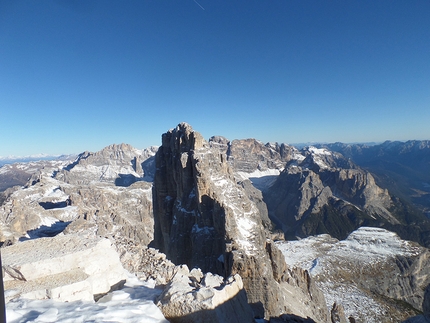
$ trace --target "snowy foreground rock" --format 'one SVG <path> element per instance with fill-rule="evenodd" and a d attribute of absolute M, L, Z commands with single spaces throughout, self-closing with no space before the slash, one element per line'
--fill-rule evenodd
<path fill-rule="evenodd" d="M 84 236 L 76 235 L 61 235 L 50 238 L 43 238 L 21 242 L 1 249 L 4 272 L 4 285 L 8 298 L 14 298 L 20 296 L 30 299 L 51 299 L 63 301 L 70 301 L 81 300 L 92 301 L 100 295 L 122 286 L 125 281 L 125 272 L 120 262 L 118 254 L 108 239 L 88 235 Z"/>
<path fill-rule="evenodd" d="M 164 317 L 160 310 L 154 303 L 154 299 L 159 295 L 160 291 L 154 288 L 153 282 L 142 282 L 132 275 L 128 274 L 125 286 L 120 290 L 114 291 L 101 298 L 96 304 L 92 301 L 84 301 L 62 302 L 51 300 L 32 300 L 21 298 L 11 301 L 7 305 L 7 323 L 44 322 L 69 323 L 105 323 L 109 322 L 122 323 L 169 323 Z"/>

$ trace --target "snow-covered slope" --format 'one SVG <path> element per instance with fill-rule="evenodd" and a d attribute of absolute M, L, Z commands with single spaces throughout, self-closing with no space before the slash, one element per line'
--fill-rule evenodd
<path fill-rule="evenodd" d="M 284 254 L 286 261 L 289 265 L 307 269 L 324 293 L 329 306 L 335 302 L 343 305 L 346 315 L 353 317 L 361 322 L 391 322 L 396 319 L 400 321 L 417 313 L 412 307 L 421 311 L 425 287 L 430 283 L 430 251 L 412 242 L 401 240 L 395 233 L 379 228 L 362 227 L 352 233 L 344 240 L 340 241 L 331 237 L 327 234 L 309 237 L 301 240 L 277 242 L 277 245 Z"/>
<path fill-rule="evenodd" d="M 144 322 L 149 323 L 168 323 L 158 307 L 154 304 L 154 300 L 162 291 L 154 288 L 154 282 L 142 282 L 138 280 L 130 274 L 123 289 L 109 293 L 96 303 L 88 301 L 61 302 L 52 300 L 30 300 L 21 298 L 17 300 L 7 303 L 6 309 L 7 323 L 41 322 L 74 323 L 92 322 L 93 323 L 117 322 L 138 323 Z"/>

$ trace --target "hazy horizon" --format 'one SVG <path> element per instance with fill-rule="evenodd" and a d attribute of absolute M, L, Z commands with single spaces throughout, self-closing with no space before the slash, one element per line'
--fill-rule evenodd
<path fill-rule="evenodd" d="M 1 165 L 1 161 L 10 160 L 31 159 L 35 159 L 39 158 L 41 159 L 55 157 L 70 156 L 76 156 L 87 151 L 94 153 L 103 149 L 111 145 L 129 144 L 129 143 L 125 142 L 119 142 L 115 143 L 112 143 L 95 150 L 91 150 L 85 149 L 81 151 L 77 152 L 66 152 L 58 154 L 49 154 L 43 153 L 23 155 L 16 155 L 0 156 L 0 167 Z M 316 141 L 304 142 L 290 143 L 273 141 L 263 142 L 265 144 L 271 143 L 286 144 L 300 149 L 308 146 L 326 144 L 330 144 L 339 143 L 351 145 L 358 144 L 362 144 L 371 146 L 374 145 L 382 144 L 386 142 L 395 142 L 420 141 L 426 141 L 430 140 L 430 139 L 412 139 L 408 140 L 391 140 L 379 141 L 357 142 L 326 142 Z M 141 150 L 152 147 L 159 147 L 161 144 L 161 133 L 160 136 L 160 143 L 143 147 L 138 147 L 130 145 L 137 149 Z M 238 140 L 254 139 L 262 141 L 257 138 L 250 137 L 248 138 L 227 138 L 229 141 Z M 209 140 L 212 136 L 203 139 Z"/>

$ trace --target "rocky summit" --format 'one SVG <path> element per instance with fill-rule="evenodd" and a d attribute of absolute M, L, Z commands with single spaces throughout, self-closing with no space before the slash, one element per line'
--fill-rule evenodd
<path fill-rule="evenodd" d="M 268 238 L 257 207 L 248 197 L 244 189 L 237 184 L 224 154 L 218 150 L 213 150 L 205 140 L 187 124 L 182 123 L 162 136 L 162 144 L 156 155 L 156 171 L 154 181 L 154 245 L 167 255 L 175 264 L 185 263 L 191 268 L 198 267 L 204 272 L 211 272 L 226 277 L 236 274 L 240 275 L 250 303 L 256 316 L 269 318 L 278 316 L 284 313 L 294 311 L 314 317 L 323 323 L 329 320 L 323 295 L 315 286 L 306 272 L 290 272 L 279 250 Z M 302 294 L 308 301 L 306 308 L 299 305 L 294 308 L 289 308 L 287 289 L 301 289 L 302 285 L 309 286 Z"/>

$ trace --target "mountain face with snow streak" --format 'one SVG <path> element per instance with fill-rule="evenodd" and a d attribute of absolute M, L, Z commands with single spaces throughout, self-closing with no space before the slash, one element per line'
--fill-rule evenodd
<path fill-rule="evenodd" d="M 422 312 L 429 312 L 430 298 L 430 251 L 413 242 L 401 240 L 396 234 L 380 228 L 363 227 L 351 233 L 345 240 L 340 241 L 326 234 L 310 237 L 296 241 L 277 242 L 277 245 L 283 253 L 288 265 L 307 269 L 324 293 L 328 304 L 335 302 L 342 305 L 347 316 L 353 316 L 357 322 L 379 323 L 392 322 L 399 322 Z"/>
<path fill-rule="evenodd" d="M 417 235 L 406 232 L 416 232 L 408 226 L 420 219 L 400 201 L 389 194 L 388 190 L 382 188 L 377 185 L 373 176 L 367 171 L 357 166 L 340 154 L 324 148 L 307 147 L 303 149 L 294 158 L 290 159 L 274 184 L 263 193 L 272 220 L 278 224 L 288 237 L 304 237 L 317 234 L 328 233 L 339 239 L 343 239 L 352 231 L 363 225 L 385 227 L 399 233 L 404 238 L 413 239 L 425 245 L 430 242 L 423 238 L 428 230 L 424 222 L 417 222 L 424 225 L 421 230 L 418 225 L 414 227 L 422 232 Z"/>
<path fill-rule="evenodd" d="M 196 267 L 200 268 L 205 272 L 217 273 L 224 277 L 236 274 L 241 275 L 248 299 L 257 317 L 276 317 L 284 313 L 295 313 L 315 318 L 319 322 L 328 322 L 328 316 L 324 306 L 325 302 L 321 294 L 305 272 L 290 270 L 272 241 L 268 240 L 258 209 L 241 186 L 237 185 L 225 154 L 216 149 L 212 149 L 199 133 L 195 132 L 188 124 L 182 123 L 162 136 L 162 144 L 156 155 L 156 170 L 154 182 L 154 246 L 162 251 L 176 264 L 185 263 L 191 268 Z M 306 307 L 294 300 L 288 295 L 294 295 L 298 298 L 306 299 Z"/>
<path fill-rule="evenodd" d="M 73 163 L 56 174 L 56 177 L 67 183 L 74 184 L 85 184 L 93 182 L 113 182 L 118 186 L 127 186 L 139 180 L 152 181 L 153 173 L 153 157 L 158 147 L 153 147 L 143 150 L 139 150 L 127 144 L 114 145 L 106 147 L 100 151 L 95 153 L 85 152 L 79 155 L 78 159 Z"/>
<path fill-rule="evenodd" d="M 47 170 L 61 168 L 71 163 L 77 156 L 70 155 L 68 156 L 63 156 L 56 158 L 52 157 L 52 160 L 47 160 L 15 161 L 12 163 L 8 163 L 0 167 L 0 206 L 9 195 L 20 186 L 24 186 L 30 179 L 34 175 L 38 173 L 43 169 Z"/>

